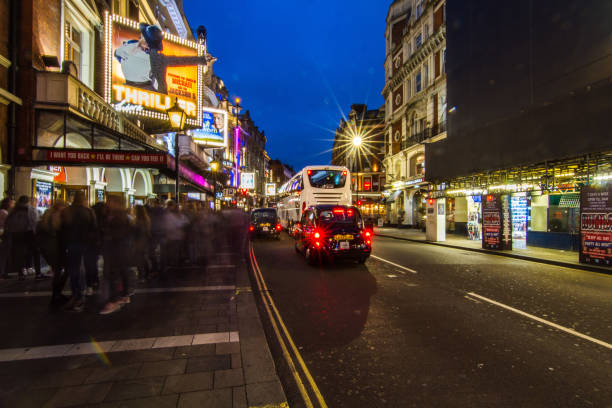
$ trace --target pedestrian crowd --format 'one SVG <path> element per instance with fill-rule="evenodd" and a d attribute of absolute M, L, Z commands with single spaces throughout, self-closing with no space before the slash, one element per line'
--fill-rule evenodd
<path fill-rule="evenodd" d="M 165 279 L 172 267 L 190 265 L 203 265 L 222 243 L 231 243 L 231 234 L 224 234 L 228 221 L 199 202 L 187 201 L 181 209 L 175 201 L 169 200 L 163 203 L 157 198 L 151 199 L 144 205 L 137 205 L 128 211 L 122 196 L 109 195 L 106 202 L 89 207 L 84 192 L 78 191 L 70 205 L 59 199 L 39 217 L 37 211 L 31 206 L 29 197 L 23 196 L 16 201 L 6 198 L 0 204 L 0 277 L 7 279 L 10 273 L 23 281 L 30 273 L 36 279 L 51 278 L 52 296 L 51 305 L 75 312 L 84 311 L 86 298 L 98 293 L 107 298 L 99 314 L 109 314 L 117 311 L 130 302 L 136 280 Z M 62 293 L 69 279 L 71 296 L 66 296 Z M 48 273 L 44 275 L 41 260 L 48 265 Z"/>

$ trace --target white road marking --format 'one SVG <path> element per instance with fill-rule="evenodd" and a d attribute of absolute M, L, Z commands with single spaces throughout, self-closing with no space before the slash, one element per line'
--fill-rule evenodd
<path fill-rule="evenodd" d="M 233 291 L 236 289 L 235 285 L 219 285 L 215 286 L 194 286 L 180 287 L 158 288 L 151 288 L 135 289 L 135 294 L 160 293 L 187 292 L 212 291 Z M 22 292 L 0 293 L 0 298 L 11 298 L 46 297 L 51 296 L 52 292 L 50 291 L 33 291 L 31 292 Z"/>
<path fill-rule="evenodd" d="M 185 335 L 154 338 L 141 338 L 104 341 L 96 343 L 89 342 L 85 343 L 69 344 L 23 348 L 4 349 L 0 349 L 0 362 L 50 358 L 92 354 L 97 354 L 101 351 L 108 353 L 123 351 L 129 351 L 153 349 L 166 347 L 187 346 L 205 344 L 209 344 L 239 342 L 239 334 L 236 330 L 231 332 L 209 333 L 203 333 L 192 335 Z"/>
<path fill-rule="evenodd" d="M 557 324 L 528 313 L 524 312 L 520 310 L 472 292 L 469 292 L 467 295 L 472 296 L 487 302 L 511 311 L 539 322 L 550 326 L 554 328 L 600 345 L 609 349 L 612 349 L 612 344 L 606 342 L 581 333 L 574 330 Z"/>
<path fill-rule="evenodd" d="M 467 295 L 466 295 L 463 297 L 475 303 L 481 304 L 482 302 L 479 301 Z"/>
<path fill-rule="evenodd" d="M 381 261 L 385 262 L 401 269 L 405 270 L 414 274 L 418 273 L 418 272 L 412 269 L 406 267 L 387 260 L 374 255 L 370 255 L 371 257 Z"/>

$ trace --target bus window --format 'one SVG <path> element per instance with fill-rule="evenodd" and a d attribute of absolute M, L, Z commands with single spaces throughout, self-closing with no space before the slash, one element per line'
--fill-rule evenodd
<path fill-rule="evenodd" d="M 310 170 L 308 175 L 310 184 L 314 188 L 322 188 L 326 189 L 343 188 L 346 182 L 346 172 L 339 170 Z"/>

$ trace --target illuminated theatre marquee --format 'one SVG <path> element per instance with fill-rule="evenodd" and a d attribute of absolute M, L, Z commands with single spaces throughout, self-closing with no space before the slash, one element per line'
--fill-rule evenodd
<path fill-rule="evenodd" d="M 115 109 L 130 115 L 138 116 L 141 120 L 154 119 L 151 123 L 155 127 L 155 121 L 168 121 L 166 110 L 176 102 L 186 113 L 186 124 L 188 128 L 202 128 L 202 93 L 205 69 L 204 60 L 205 50 L 204 45 L 166 32 L 160 32 L 157 27 L 145 25 L 143 30 L 138 22 L 107 13 L 105 20 L 106 25 L 105 36 L 105 74 L 104 93 L 106 101 L 113 105 Z M 155 30 L 162 39 L 155 37 Z M 158 58 L 153 61 L 152 53 Z"/>

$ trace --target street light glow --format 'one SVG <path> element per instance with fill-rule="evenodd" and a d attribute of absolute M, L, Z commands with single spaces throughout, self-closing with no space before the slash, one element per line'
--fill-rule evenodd
<path fill-rule="evenodd" d="M 361 136 L 357 135 L 358 136 L 353 137 L 352 142 L 355 147 L 360 147 L 363 141 L 363 140 Z"/>

